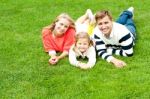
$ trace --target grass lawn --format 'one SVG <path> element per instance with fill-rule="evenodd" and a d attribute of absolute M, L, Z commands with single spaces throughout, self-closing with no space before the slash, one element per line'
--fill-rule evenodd
<path fill-rule="evenodd" d="M 84 0 L 1 0 L 0 3 L 0 99 L 48 99 L 46 98 L 53 99 L 150 99 L 150 43 L 150 5 L 149 0 Z M 47 53 L 44 52 L 41 40 L 41 29 L 45 26 L 52 22 L 55 17 L 62 12 L 66 12 L 76 19 L 85 12 L 87 8 L 91 8 L 95 12 L 99 10 L 106 9 L 111 11 L 114 19 L 118 19 L 117 18 L 120 12 L 126 9 L 132 5 L 135 9 L 135 13 L 134 18 L 137 28 L 137 38 L 136 45 L 134 49 L 134 56 L 129 58 L 121 57 L 117 57 L 123 60 L 127 63 L 127 67 L 120 69 L 115 68 L 112 64 L 108 63 L 100 58 L 98 58 L 95 67 L 89 70 L 82 70 L 74 67 L 69 64 L 67 57 L 59 62 L 56 66 L 49 66 L 48 61 L 49 57 Z"/>

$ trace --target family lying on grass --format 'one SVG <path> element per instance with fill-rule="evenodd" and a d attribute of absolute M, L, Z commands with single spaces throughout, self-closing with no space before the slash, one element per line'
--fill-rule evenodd
<path fill-rule="evenodd" d="M 61 59 L 68 55 L 69 55 L 69 60 L 70 64 L 71 64 L 82 69 L 87 69 L 91 68 L 95 65 L 96 61 L 96 52 L 99 57 L 100 57 L 108 62 L 113 63 L 116 67 L 120 68 L 126 66 L 125 62 L 112 56 L 113 54 L 128 57 L 133 55 L 133 48 L 135 40 L 136 34 L 136 29 L 135 25 L 133 21 L 133 13 L 134 9 L 135 8 L 131 7 L 126 10 L 122 12 L 116 22 L 114 22 L 111 15 L 109 11 L 104 10 L 102 11 L 98 11 L 94 16 L 89 8 L 84 15 L 80 17 L 74 22 L 73 20 L 68 14 L 64 13 L 60 14 L 49 26 L 43 28 L 42 33 L 42 39 L 44 48 L 46 52 L 48 52 L 50 57 L 49 62 L 50 64 L 55 65 Z M 78 60 L 81 58 L 88 58 L 88 62 L 86 63 Z M 58 55 L 57 55 L 56 51 L 62 53 Z"/>

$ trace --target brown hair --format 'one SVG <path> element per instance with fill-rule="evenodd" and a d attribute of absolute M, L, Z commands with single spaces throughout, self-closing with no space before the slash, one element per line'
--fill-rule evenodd
<path fill-rule="evenodd" d="M 83 32 L 79 32 L 79 33 L 75 35 L 75 46 L 77 42 L 80 38 L 86 38 L 88 40 L 89 46 L 92 46 L 93 44 L 93 42 L 90 38 L 88 34 L 89 33 Z"/>
<path fill-rule="evenodd" d="M 58 16 L 57 17 L 49 26 L 43 27 L 49 29 L 51 31 L 53 31 L 55 26 L 56 21 L 57 22 L 62 18 L 67 19 L 70 23 L 69 29 L 70 28 L 75 28 L 74 20 L 66 13 L 63 13 Z"/>
<path fill-rule="evenodd" d="M 101 19 L 102 19 L 106 16 L 108 16 L 111 21 L 112 21 L 112 16 L 110 12 L 106 10 L 101 10 L 103 11 L 98 11 L 95 16 L 95 18 L 96 22 Z"/>

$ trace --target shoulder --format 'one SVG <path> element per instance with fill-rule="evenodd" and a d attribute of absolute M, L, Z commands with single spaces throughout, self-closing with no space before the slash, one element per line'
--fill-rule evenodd
<path fill-rule="evenodd" d="M 96 26 L 93 31 L 95 33 L 93 34 L 101 33 L 101 32 L 98 27 L 99 26 Z"/>
<path fill-rule="evenodd" d="M 70 47 L 70 51 L 73 51 L 73 49 L 75 45 L 74 44 Z"/>
<path fill-rule="evenodd" d="M 70 55 L 75 54 L 74 47 L 76 46 L 74 44 L 70 47 L 69 52 Z"/>
<path fill-rule="evenodd" d="M 73 28 L 67 28 L 69 29 L 65 32 L 70 33 L 75 33 L 75 29 Z"/>
<path fill-rule="evenodd" d="M 98 26 L 96 26 L 93 31 L 93 33 L 92 37 L 95 39 L 100 39 L 101 36 L 102 38 L 102 32 L 99 30 Z"/>
<path fill-rule="evenodd" d="M 91 46 L 88 48 L 88 52 L 93 52 L 94 51 L 95 53 L 95 49 L 94 46 Z"/>
<path fill-rule="evenodd" d="M 119 23 L 114 22 L 113 25 L 113 31 L 114 31 L 116 35 L 121 36 L 123 36 L 129 34 L 130 32 L 125 25 L 123 25 Z"/>
<path fill-rule="evenodd" d="M 121 32 L 119 31 L 126 32 L 127 31 L 128 33 L 128 28 L 127 30 L 126 26 L 116 22 L 113 22 L 113 26 L 115 30 Z"/>
<path fill-rule="evenodd" d="M 45 36 L 51 34 L 51 31 L 49 29 L 45 28 L 43 28 L 42 31 L 42 36 Z"/>
<path fill-rule="evenodd" d="M 76 33 L 74 28 L 70 28 L 66 31 L 65 36 L 68 38 L 66 39 L 70 39 L 74 38 L 75 34 Z"/>

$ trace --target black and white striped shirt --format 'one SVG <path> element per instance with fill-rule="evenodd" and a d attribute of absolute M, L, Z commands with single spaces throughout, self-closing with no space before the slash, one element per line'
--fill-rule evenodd
<path fill-rule="evenodd" d="M 113 57 L 112 54 L 121 55 L 119 56 L 124 56 L 128 57 L 133 55 L 133 49 L 134 41 L 132 33 L 130 33 L 130 32 L 125 26 L 115 22 L 113 22 L 113 26 L 112 31 L 109 38 L 106 38 L 98 28 L 99 27 L 95 27 L 94 32 L 94 38 L 97 54 L 98 52 L 98 55 L 104 59 L 106 59 L 109 63 Z"/>

